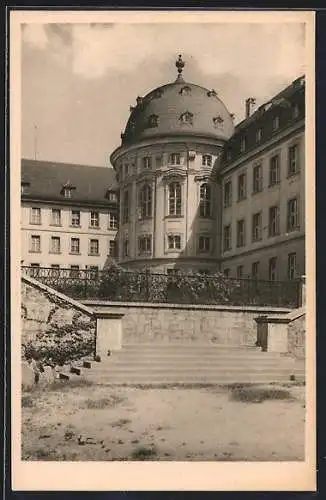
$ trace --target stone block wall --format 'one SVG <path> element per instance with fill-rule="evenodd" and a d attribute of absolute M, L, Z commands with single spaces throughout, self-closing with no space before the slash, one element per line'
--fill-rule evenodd
<path fill-rule="evenodd" d="M 305 359 L 305 349 L 306 327 L 306 315 L 304 314 L 292 320 L 288 325 L 288 349 L 290 354 L 297 358 L 301 359 Z"/>
<path fill-rule="evenodd" d="M 257 338 L 256 324 L 254 320 L 258 315 L 265 314 L 272 315 L 287 314 L 289 309 L 278 308 L 221 306 L 180 305 L 170 304 L 119 303 L 87 300 L 82 302 L 97 311 L 108 311 L 125 315 L 122 319 L 123 343 L 163 343 L 167 342 L 184 343 L 214 343 L 230 345 L 254 345 Z"/>

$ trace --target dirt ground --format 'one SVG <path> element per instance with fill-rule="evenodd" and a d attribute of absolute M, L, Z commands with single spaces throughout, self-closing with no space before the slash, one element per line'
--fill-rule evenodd
<path fill-rule="evenodd" d="M 58 383 L 47 388 L 31 389 L 22 393 L 22 460 L 112 461 L 117 460 L 221 461 L 296 461 L 304 459 L 304 428 L 305 422 L 304 387 L 271 387 L 234 389 L 217 387 L 203 388 L 154 388 L 110 387 L 86 385 L 75 386 Z"/>

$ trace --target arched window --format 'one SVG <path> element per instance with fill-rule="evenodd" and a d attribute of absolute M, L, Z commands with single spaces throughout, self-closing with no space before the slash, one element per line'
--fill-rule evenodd
<path fill-rule="evenodd" d="M 146 184 L 141 188 L 139 201 L 140 203 L 140 208 L 141 218 L 150 217 L 151 217 L 152 213 L 152 189 L 150 185 Z"/>
<path fill-rule="evenodd" d="M 169 184 L 169 192 L 168 190 L 169 198 L 168 202 L 169 210 L 169 215 L 176 216 L 180 216 L 181 214 L 181 205 L 182 201 L 181 194 L 181 184 L 177 182 L 172 182 L 174 183 Z"/>
<path fill-rule="evenodd" d="M 211 213 L 211 187 L 209 184 L 205 183 L 200 186 L 200 216 L 203 217 L 210 217 Z"/>

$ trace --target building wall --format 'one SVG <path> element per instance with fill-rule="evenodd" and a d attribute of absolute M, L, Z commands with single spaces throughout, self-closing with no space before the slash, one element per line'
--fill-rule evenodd
<path fill-rule="evenodd" d="M 79 265 L 80 269 L 84 269 L 88 266 L 95 266 L 102 268 L 109 254 L 110 242 L 116 239 L 117 229 L 109 229 L 109 213 L 108 209 L 95 207 L 65 206 L 58 204 L 47 202 L 49 203 L 23 201 L 21 207 L 21 241 L 23 265 L 28 266 L 32 264 L 38 264 L 42 267 L 51 267 L 51 265 L 58 265 L 63 268 L 68 268 L 72 265 Z M 51 225 L 51 213 L 52 209 L 61 209 L 61 226 Z M 33 207 L 41 209 L 41 224 L 31 224 L 31 210 Z M 41 247 L 40 252 L 31 252 L 31 239 L 32 235 L 40 236 L 41 240 Z M 59 237 L 61 245 L 61 252 L 57 254 L 51 253 L 51 237 Z M 93 210 L 99 212 L 99 228 L 94 228 L 90 227 L 90 212 Z M 72 210 L 80 210 L 80 227 L 72 227 L 71 222 L 71 214 Z M 80 254 L 75 254 L 71 253 L 71 238 L 80 238 Z M 90 239 L 97 239 L 99 243 L 99 255 L 90 255 Z"/>
<path fill-rule="evenodd" d="M 230 250 L 225 251 L 222 233 L 222 270 L 230 269 L 231 276 L 236 276 L 236 267 L 243 265 L 244 276 L 251 276 L 251 267 L 253 262 L 259 262 L 259 279 L 269 279 L 269 258 L 277 257 L 277 279 L 284 280 L 288 279 L 288 266 L 287 261 L 289 253 L 296 253 L 297 267 L 296 272 L 297 276 L 303 275 L 305 271 L 305 242 L 304 238 L 305 230 L 305 162 L 304 132 L 301 125 L 280 134 L 261 148 L 257 148 L 234 164 L 230 164 L 222 173 L 222 182 L 223 190 L 226 182 L 231 181 L 232 185 L 232 206 L 222 208 L 222 226 L 232 225 L 232 245 Z M 298 213 L 299 225 L 295 230 L 288 232 L 287 223 L 288 200 L 296 197 L 298 201 Z M 276 205 L 280 208 L 280 230 L 278 236 L 269 236 L 269 208 Z M 295 144 L 299 146 L 299 171 L 294 175 L 288 177 L 288 162 L 289 148 Z M 279 153 L 280 163 L 280 182 L 269 188 L 269 178 L 270 158 Z M 262 232 L 260 241 L 252 242 L 252 215 L 259 212 L 262 214 Z M 253 169 L 259 163 L 262 167 L 262 190 L 258 193 L 253 193 Z M 237 200 L 238 178 L 241 173 L 246 173 L 246 198 L 242 201 Z M 237 248 L 237 220 L 245 219 L 245 245 Z"/>
<path fill-rule="evenodd" d="M 208 144 L 182 143 L 153 144 L 145 147 L 137 147 L 122 153 L 115 163 L 115 168 L 118 173 L 118 178 L 120 186 L 120 206 L 119 259 L 120 264 L 133 268 L 149 267 L 153 270 L 164 272 L 167 268 L 176 267 L 185 267 L 196 270 L 201 269 L 216 269 L 219 257 L 220 249 L 219 241 L 217 237 L 219 230 L 218 223 L 219 219 L 218 215 L 220 210 L 219 189 L 212 177 L 212 170 L 220 151 L 219 147 Z M 182 210 L 180 216 L 170 216 L 168 209 L 168 190 L 170 182 L 180 182 L 182 193 Z M 139 207 L 139 192 L 146 182 L 152 189 L 152 212 L 150 217 L 142 218 Z M 204 183 L 209 183 L 211 190 L 211 212 L 209 217 L 200 217 L 199 207 L 200 197 L 200 186 Z M 150 236 L 152 244 L 150 251 L 146 252 L 140 252 L 138 242 L 140 236 Z M 168 248 L 168 234 L 181 235 L 181 248 L 173 250 Z M 129 190 L 130 202 L 129 218 L 128 222 L 124 222 L 123 212 L 124 206 L 124 194 L 125 190 Z M 198 241 L 199 236 L 210 237 L 210 249 L 206 252 L 199 252 Z M 169 161 L 171 153 L 180 153 L 181 157 L 180 165 L 171 165 Z M 143 169 L 143 157 L 150 157 L 152 169 Z M 211 165 L 207 166 L 202 164 L 202 155 L 211 155 Z M 129 245 L 129 255 L 124 255 L 124 242 L 127 238 Z"/>

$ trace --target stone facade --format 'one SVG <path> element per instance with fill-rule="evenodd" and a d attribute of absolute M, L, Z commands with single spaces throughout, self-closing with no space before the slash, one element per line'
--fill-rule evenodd
<path fill-rule="evenodd" d="M 289 353 L 296 357 L 296 358 L 303 359 L 305 358 L 305 351 L 306 329 L 306 315 L 304 314 L 291 321 L 288 326 L 288 347 Z"/>
<path fill-rule="evenodd" d="M 122 325 L 123 331 L 123 344 L 132 343 L 166 343 L 170 342 L 181 343 L 200 343 L 204 344 L 210 342 L 228 345 L 254 345 L 257 337 L 255 318 L 261 314 L 276 315 L 289 313 L 289 309 L 259 307 L 245 308 L 239 307 L 187 305 L 182 306 L 171 304 L 118 303 L 108 302 L 84 301 L 84 303 L 94 308 L 95 311 L 104 311 L 108 310 L 112 313 L 123 313 Z"/>

